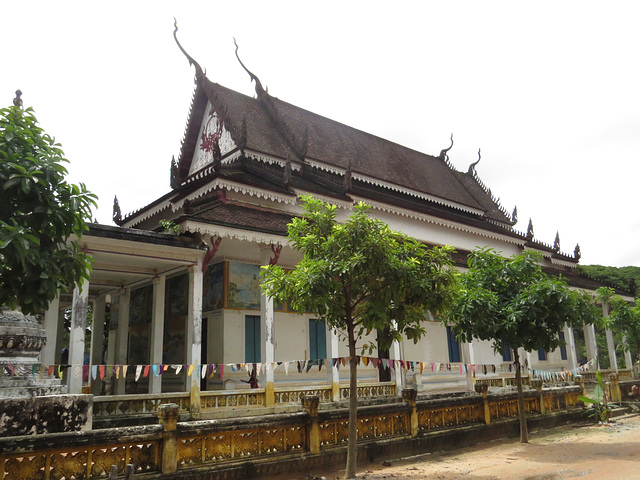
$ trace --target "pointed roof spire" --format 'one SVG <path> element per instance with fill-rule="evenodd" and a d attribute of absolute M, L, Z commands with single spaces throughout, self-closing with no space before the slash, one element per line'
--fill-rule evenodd
<path fill-rule="evenodd" d="M 512 213 L 511 218 L 511 219 L 514 224 L 517 223 L 518 217 L 517 205 L 516 207 L 515 205 Z"/>
<path fill-rule="evenodd" d="M 534 236 L 534 232 L 533 228 L 532 219 L 530 218 L 527 230 L 527 232 L 526 236 L 528 240 L 532 240 Z"/>
<path fill-rule="evenodd" d="M 116 195 L 115 197 L 114 195 L 113 212 L 112 219 L 117 225 L 121 225 L 122 223 L 122 215 L 118 200 Z"/>
<path fill-rule="evenodd" d="M 175 190 L 176 189 L 180 187 L 179 168 L 174 156 L 173 155 L 171 163 L 170 176 L 170 187 Z"/>
<path fill-rule="evenodd" d="M 21 98 L 22 93 L 20 89 L 19 89 L 15 91 L 16 96 L 13 100 L 13 104 L 18 107 L 22 107 L 23 103 L 23 102 Z"/>
<path fill-rule="evenodd" d="M 581 257 L 581 253 L 579 244 L 576 244 L 576 246 L 574 250 L 574 258 L 579 261 Z"/>
<path fill-rule="evenodd" d="M 474 174 L 476 165 L 480 162 L 481 158 L 481 149 L 479 149 L 478 152 L 478 160 L 470 165 L 468 170 L 468 174 Z"/>
<path fill-rule="evenodd" d="M 556 235 L 554 242 L 553 248 L 556 253 L 560 252 L 560 241 L 559 232 L 557 232 Z"/>
<path fill-rule="evenodd" d="M 240 58 L 238 52 L 239 47 L 234 36 L 234 43 L 236 48 L 235 50 L 235 54 L 239 62 L 242 67 L 250 76 L 251 80 L 255 82 L 255 88 L 258 99 L 262 99 L 267 93 L 263 87 L 258 77 L 249 70 L 244 64 Z"/>

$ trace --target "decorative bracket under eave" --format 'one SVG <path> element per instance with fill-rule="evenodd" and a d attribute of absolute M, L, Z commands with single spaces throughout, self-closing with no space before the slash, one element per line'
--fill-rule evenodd
<path fill-rule="evenodd" d="M 221 237 L 217 237 L 215 241 L 213 240 L 213 236 L 209 235 L 209 241 L 211 244 L 211 248 L 206 254 L 203 260 L 202 270 L 203 274 L 207 272 L 209 262 L 213 259 L 217 252 L 221 243 L 222 239 Z"/>
<path fill-rule="evenodd" d="M 281 243 L 277 245 L 271 244 L 271 249 L 274 255 L 274 257 L 270 258 L 269 261 L 269 265 L 277 265 L 281 253 L 282 247 Z"/>

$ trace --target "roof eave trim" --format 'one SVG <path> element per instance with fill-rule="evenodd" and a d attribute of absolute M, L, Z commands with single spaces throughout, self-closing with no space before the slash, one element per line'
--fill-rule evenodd
<path fill-rule="evenodd" d="M 298 198 L 294 195 L 285 195 L 272 192 L 256 187 L 252 187 L 247 185 L 219 178 L 217 178 L 194 191 L 172 204 L 172 209 L 174 212 L 181 209 L 186 201 L 194 200 L 215 190 L 226 190 L 266 199 L 285 204 L 296 205 Z"/>
<path fill-rule="evenodd" d="M 188 232 L 204 235 L 217 236 L 223 238 L 227 238 L 267 244 L 280 244 L 287 247 L 289 243 L 285 235 L 283 236 L 248 230 L 228 227 L 191 220 L 186 220 L 180 223 L 184 230 Z"/>

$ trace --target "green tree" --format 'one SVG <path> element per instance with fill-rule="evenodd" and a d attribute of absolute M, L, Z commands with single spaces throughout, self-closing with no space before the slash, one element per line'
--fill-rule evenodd
<path fill-rule="evenodd" d="M 403 234 L 392 230 L 384 223 L 367 215 L 368 206 L 360 202 L 344 225 L 336 221 L 336 207 L 328 205 L 310 196 L 302 198 L 304 213 L 301 218 L 294 218 L 288 229 L 288 239 L 293 247 L 304 255 L 294 271 L 288 272 L 278 266 L 263 267 L 262 286 L 265 293 L 279 302 L 285 302 L 299 312 L 313 312 L 326 320 L 331 328 L 347 333 L 350 361 L 349 439 L 345 478 L 354 478 L 356 470 L 357 386 L 357 362 L 356 343 L 366 332 L 377 330 L 388 332 L 384 337 L 388 343 L 403 336 L 416 341 L 426 332 L 421 325 L 427 312 L 437 315 L 443 314 L 452 304 L 457 275 L 451 260 L 452 247 L 430 248 Z"/>
<path fill-rule="evenodd" d="M 550 351 L 564 345 L 558 334 L 566 323 L 571 326 L 581 326 L 583 322 L 592 324 L 598 317 L 597 310 L 591 304 L 590 299 L 586 294 L 571 290 L 563 279 L 546 276 L 541 267 L 541 256 L 535 252 L 525 251 L 508 259 L 485 247 L 471 253 L 468 260 L 469 271 L 462 276 L 460 294 L 452 316 L 447 321 L 453 325 L 458 338 L 466 342 L 476 339 L 493 341 L 494 351 L 501 351 L 505 344 L 514 350 L 520 421 L 521 443 L 527 443 L 528 439 L 521 374 L 521 362 L 518 349 L 522 348 L 526 351 L 533 351 L 539 348 Z"/>
<path fill-rule="evenodd" d="M 0 274 L 0 305 L 6 305 L 10 308 L 20 307 L 25 314 L 37 314 L 46 309 L 59 290 L 70 289 L 83 278 L 89 278 L 90 263 L 87 255 L 81 251 L 78 241 L 87 227 L 86 223 L 91 217 L 91 207 L 95 205 L 95 195 L 88 193 L 84 185 L 76 185 L 65 182 L 67 171 L 64 164 L 68 162 L 58 144 L 39 127 L 32 108 L 23 109 L 18 93 L 13 106 L 0 109 Z"/>
<path fill-rule="evenodd" d="M 640 348 L 640 299 L 636 299 L 635 302 L 629 302 L 619 295 L 616 295 L 614 290 L 608 287 L 602 287 L 597 290 L 597 299 L 602 302 L 606 302 L 609 306 L 609 317 L 605 319 L 605 326 L 616 332 L 621 334 L 621 342 L 623 350 L 632 352 L 636 357 Z M 633 365 L 627 365 L 630 369 Z"/>
<path fill-rule="evenodd" d="M 637 287 L 640 283 L 640 267 L 632 266 L 618 267 L 595 265 L 581 265 L 577 268 L 582 272 L 592 277 L 597 278 L 610 284 L 629 291 L 636 296 L 639 294 Z"/>

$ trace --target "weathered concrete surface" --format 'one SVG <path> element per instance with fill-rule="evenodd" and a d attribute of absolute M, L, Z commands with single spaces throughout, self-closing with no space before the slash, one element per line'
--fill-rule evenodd
<path fill-rule="evenodd" d="M 7 437 L 38 434 L 83 431 L 92 430 L 93 395 L 53 395 L 48 396 L 13 398 L 0 398 L 0 436 Z"/>

